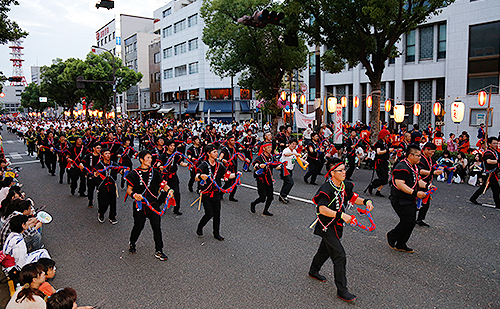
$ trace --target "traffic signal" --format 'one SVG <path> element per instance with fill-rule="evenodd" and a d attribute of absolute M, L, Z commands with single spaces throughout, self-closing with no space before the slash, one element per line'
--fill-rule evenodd
<path fill-rule="evenodd" d="M 265 28 L 267 24 L 272 24 L 282 26 L 286 26 L 280 23 L 284 18 L 285 16 L 283 12 L 269 11 L 265 9 L 261 11 L 257 11 L 251 16 L 245 15 L 236 21 L 245 25 L 261 28 Z"/>
<path fill-rule="evenodd" d="M 13 82 L 22 82 L 22 77 L 20 76 L 12 76 L 14 77 L 10 77 L 9 76 L 8 81 Z"/>
<path fill-rule="evenodd" d="M 112 0 L 102 0 L 97 3 L 96 4 L 96 8 L 99 9 L 101 7 L 109 9 L 113 9 L 114 7 L 114 1 Z"/>

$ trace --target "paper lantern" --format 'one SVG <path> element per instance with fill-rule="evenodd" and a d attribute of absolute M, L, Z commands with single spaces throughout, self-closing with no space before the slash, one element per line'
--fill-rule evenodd
<path fill-rule="evenodd" d="M 282 101 L 286 101 L 287 95 L 285 91 L 282 91 L 280 97 Z"/>
<path fill-rule="evenodd" d="M 355 96 L 353 100 L 354 108 L 357 108 L 359 105 L 359 97 Z"/>
<path fill-rule="evenodd" d="M 372 97 L 370 94 L 366 99 L 366 104 L 368 108 L 371 108 L 372 106 Z"/>
<path fill-rule="evenodd" d="M 440 103 L 439 102 L 435 102 L 433 106 L 433 112 L 435 116 L 440 116 L 442 111 L 442 107 Z"/>
<path fill-rule="evenodd" d="M 394 119 L 396 123 L 400 123 L 404 121 L 405 115 L 405 106 L 403 105 L 395 105 L 394 108 Z"/>
<path fill-rule="evenodd" d="M 419 103 L 415 103 L 413 109 L 413 113 L 415 116 L 419 116 L 421 112 L 421 104 Z"/>
<path fill-rule="evenodd" d="M 391 108 L 391 102 L 390 100 L 386 100 L 384 106 L 384 108 L 386 112 L 390 112 Z"/>
<path fill-rule="evenodd" d="M 345 96 L 344 95 L 341 99 L 341 104 L 342 108 L 348 107 L 347 106 L 347 97 Z"/>
<path fill-rule="evenodd" d="M 486 102 L 487 95 L 485 91 L 482 91 L 478 93 L 478 102 L 480 106 L 484 106 Z"/>
<path fill-rule="evenodd" d="M 300 97 L 300 102 L 303 106 L 306 102 L 306 97 L 303 93 Z"/>
<path fill-rule="evenodd" d="M 291 96 L 291 101 L 292 103 L 296 103 L 297 101 L 297 97 L 296 93 L 292 93 Z"/>
<path fill-rule="evenodd" d="M 451 104 L 451 113 L 452 121 L 456 123 L 461 123 L 459 122 L 463 121 L 465 109 L 465 104 L 459 100 L 456 101 Z"/>
<path fill-rule="evenodd" d="M 97 113 L 99 114 L 99 118 L 102 118 L 103 114 L 103 113 L 104 112 L 100 111 Z"/>
<path fill-rule="evenodd" d="M 329 97 L 328 100 L 328 112 L 330 113 L 334 113 L 336 112 L 337 104 L 337 98 L 335 97 Z"/>

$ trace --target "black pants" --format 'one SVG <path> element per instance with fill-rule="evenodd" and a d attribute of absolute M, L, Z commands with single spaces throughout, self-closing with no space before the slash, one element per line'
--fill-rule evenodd
<path fill-rule="evenodd" d="M 69 174 L 71 179 L 71 192 L 77 191 L 76 190 L 78 184 L 78 180 L 80 180 L 79 192 L 82 196 L 85 192 L 86 188 L 86 178 L 84 172 L 81 171 L 77 168 L 74 167 L 69 170 Z"/>
<path fill-rule="evenodd" d="M 220 236 L 220 222 L 221 204 L 220 195 L 217 191 L 212 198 L 210 195 L 202 195 L 202 202 L 205 213 L 201 219 L 198 225 L 198 233 L 202 233 L 203 228 L 209 221 L 209 220 L 213 218 L 213 236 Z"/>
<path fill-rule="evenodd" d="M 97 196 L 98 204 L 98 212 L 101 218 L 103 218 L 108 209 L 110 209 L 109 216 L 109 220 L 116 220 L 116 201 L 117 197 L 116 192 L 116 185 L 112 184 L 106 186 L 102 185 L 99 189 Z"/>
<path fill-rule="evenodd" d="M 378 161 L 376 165 L 376 173 L 378 178 L 373 180 L 371 184 L 372 188 L 377 188 L 380 186 L 386 185 L 388 182 L 388 173 L 389 175 L 387 162 L 379 161 Z"/>
<path fill-rule="evenodd" d="M 257 185 L 258 193 L 259 197 L 254 201 L 253 200 L 252 204 L 256 205 L 260 203 L 265 202 L 264 212 L 268 211 L 271 204 L 274 198 L 273 193 L 273 184 L 267 184 L 266 182 L 262 181 L 259 179 L 257 179 Z"/>
<path fill-rule="evenodd" d="M 421 208 L 417 210 L 418 212 L 417 221 L 423 221 L 425 218 L 430 206 L 431 199 L 429 198 L 426 204 L 422 203 L 422 204 Z"/>
<path fill-rule="evenodd" d="M 45 158 L 45 153 L 44 149 L 39 149 L 38 153 L 38 157 L 40 161 L 42 168 L 46 167 L 45 166 L 44 160 Z"/>
<path fill-rule="evenodd" d="M 339 295 L 345 295 L 348 291 L 347 287 L 346 268 L 346 256 L 345 251 L 339 239 L 335 237 L 323 237 L 317 252 L 314 257 L 310 268 L 310 272 L 313 273 L 319 272 L 322 266 L 328 258 L 331 258 L 334 266 L 334 274 L 335 282 Z"/>
<path fill-rule="evenodd" d="M 289 170 L 287 169 L 289 173 L 289 175 L 285 176 L 284 173 L 284 169 L 282 169 L 281 172 L 281 179 L 283 180 L 283 184 L 279 195 L 286 198 L 294 185 L 293 174 L 293 170 Z"/>
<path fill-rule="evenodd" d="M 355 156 L 348 156 L 347 159 L 347 164 L 348 168 L 346 174 L 346 179 L 350 180 L 353 174 L 355 169 Z"/>
<path fill-rule="evenodd" d="M 66 170 L 66 166 L 67 166 L 66 162 L 63 162 L 59 161 L 59 179 L 60 183 L 62 183 L 64 174 Z"/>
<path fill-rule="evenodd" d="M 33 142 L 29 142 L 27 145 L 28 150 L 28 154 L 32 156 L 34 152 L 35 148 L 35 143 Z"/>
<path fill-rule="evenodd" d="M 125 166 L 129 168 L 129 172 L 133 171 L 132 170 L 133 165 L 131 161 L 129 162 L 130 161 L 125 162 L 125 161 L 121 164 L 124 166 Z M 125 176 L 124 176 L 125 174 L 122 175 L 121 184 L 121 188 L 125 188 L 124 187 L 126 183 Z"/>
<path fill-rule="evenodd" d="M 223 189 L 227 189 L 233 185 L 235 181 L 235 179 L 230 179 L 224 183 Z M 237 185 L 229 195 L 229 199 L 233 199 L 235 195 L 237 189 Z"/>
<path fill-rule="evenodd" d="M 316 181 L 317 176 L 320 172 L 322 167 L 320 161 L 318 160 L 310 160 L 309 163 L 309 168 L 308 172 L 304 175 L 304 179 L 307 180 L 310 176 L 311 178 L 310 184 L 311 183 L 315 183 Z"/>
<path fill-rule="evenodd" d="M 176 203 L 173 210 L 174 213 L 179 212 L 180 208 L 181 197 L 180 193 L 179 184 L 178 182 L 176 183 L 172 183 L 174 184 L 168 183 L 170 189 L 174 190 L 173 196 Z"/>
<path fill-rule="evenodd" d="M 93 205 L 93 201 L 94 193 L 95 190 L 97 185 L 103 180 L 99 179 L 101 178 L 89 177 L 87 179 L 87 192 L 89 203 L 89 205 Z"/>
<path fill-rule="evenodd" d="M 493 193 L 493 198 L 495 202 L 496 207 L 500 209 L 500 198 L 499 193 L 500 195 L 500 189 L 498 181 L 494 174 L 492 174 L 490 178 L 488 188 L 492 188 L 491 189 Z M 486 185 L 488 177 L 483 181 L 483 182 L 481 186 L 477 189 L 470 199 L 475 201 L 485 190 Z"/>
<path fill-rule="evenodd" d="M 400 221 L 396 227 L 392 230 L 388 232 L 389 238 L 395 241 L 396 248 L 404 248 L 404 247 L 409 239 L 413 230 L 415 226 L 416 214 L 416 202 L 401 199 L 396 197 L 390 196 L 391 204 L 396 213 L 400 219 Z"/>
<path fill-rule="evenodd" d="M 131 232 L 130 239 L 130 244 L 135 245 L 143 229 L 145 224 L 146 218 L 149 219 L 150 224 L 153 231 L 153 236 L 155 244 L 155 251 L 163 251 L 163 245 L 161 227 L 161 217 L 152 211 L 144 205 L 142 209 L 140 210 L 137 209 L 134 201 L 133 212 L 134 224 Z"/>
<path fill-rule="evenodd" d="M 54 174 L 55 173 L 56 163 L 56 155 L 53 153 L 49 152 L 45 154 L 45 163 L 48 169 L 48 171 L 50 174 Z"/>
<path fill-rule="evenodd" d="M 190 178 L 188 182 L 188 187 L 190 190 L 191 191 L 193 190 L 193 186 L 195 181 L 196 172 L 194 168 L 190 170 Z"/>

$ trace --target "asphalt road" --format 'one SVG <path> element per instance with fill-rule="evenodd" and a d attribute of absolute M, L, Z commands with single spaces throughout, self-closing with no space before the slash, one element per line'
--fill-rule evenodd
<path fill-rule="evenodd" d="M 118 224 L 113 226 L 107 220 L 103 225 L 97 221 L 97 208 L 87 208 L 87 199 L 71 195 L 68 184 L 61 184 L 36 162 L 25 154 L 27 148 L 4 130 L 4 151 L 14 164 L 23 167 L 20 178 L 26 193 L 39 205 L 47 205 L 46 210 L 54 216 L 53 222 L 43 227 L 43 241 L 57 265 L 57 274 L 52 283 L 57 289 L 69 286 L 78 290 L 78 304 L 96 305 L 103 308 L 500 308 L 500 246 L 499 241 L 500 211 L 489 207 L 472 205 L 468 200 L 475 188 L 465 185 L 439 183 L 427 220 L 431 228 L 416 227 L 408 244 L 417 251 L 411 254 L 394 251 L 387 246 L 385 234 L 397 224 L 398 220 L 387 198 L 372 197 L 375 207 L 372 215 L 378 227 L 373 233 L 346 225 L 342 241 L 347 253 L 347 273 L 349 290 L 359 297 L 354 304 L 347 304 L 336 298 L 332 263 L 327 260 L 321 272 L 329 281 L 324 283 L 308 278 L 307 272 L 320 241 L 308 227 L 316 218 L 313 204 L 292 199 L 289 205 L 280 204 L 276 197 L 270 210 L 274 217 L 261 216 L 263 204 L 257 205 L 257 214 L 249 213 L 249 203 L 256 198 L 256 191 L 248 187 L 239 187 L 236 195 L 238 203 L 223 201 L 221 231 L 226 240 L 221 243 L 212 237 L 211 221 L 205 228 L 203 238 L 198 238 L 195 233 L 197 224 L 204 212 L 189 206 L 198 196 L 187 191 L 188 169 L 180 168 L 183 216 L 177 217 L 169 209 L 162 219 L 164 247 L 169 261 L 155 260 L 152 234 L 148 222 L 137 244 L 138 253 L 134 255 L 128 253 L 128 241 L 132 225 L 132 202 L 123 203 L 124 191 L 120 189 L 118 207 Z M 296 183 L 290 194 L 309 201 L 319 187 L 302 182 L 303 171 L 296 168 L 294 178 Z M 354 175 L 357 192 L 361 194 L 371 177 L 371 170 L 357 170 Z M 248 186 L 256 186 L 250 173 L 244 173 L 242 182 Z M 479 201 L 494 204 L 489 190 Z M 276 172 L 275 191 L 279 191 L 282 182 Z M 382 193 L 388 194 L 387 186 Z"/>

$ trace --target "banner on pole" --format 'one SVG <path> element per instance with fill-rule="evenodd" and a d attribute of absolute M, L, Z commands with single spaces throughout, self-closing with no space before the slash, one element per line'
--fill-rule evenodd
<path fill-rule="evenodd" d="M 307 128 L 310 123 L 312 127 L 315 119 L 315 112 L 307 114 L 303 114 L 297 107 L 294 114 L 295 121 L 297 128 L 301 128 L 303 129 Z"/>
<path fill-rule="evenodd" d="M 334 138 L 334 144 L 342 144 L 343 142 L 342 122 L 342 109 L 343 109 L 341 104 L 337 104 L 337 106 L 335 114 L 335 119 Z"/>

